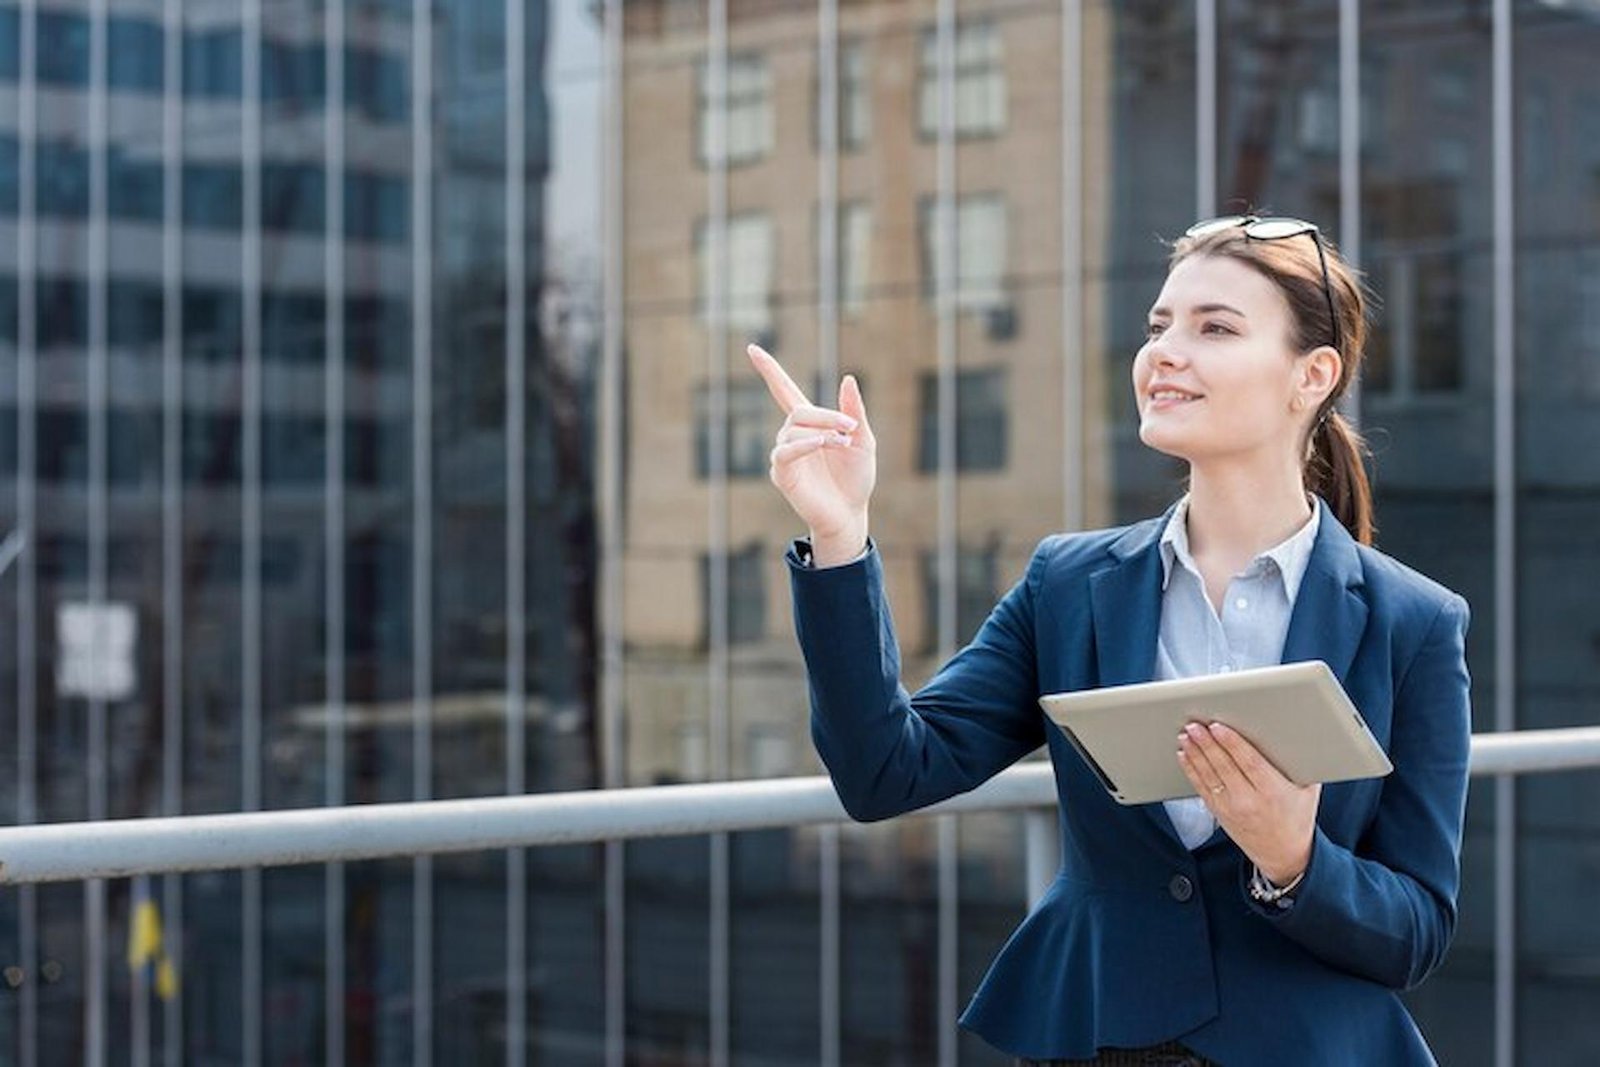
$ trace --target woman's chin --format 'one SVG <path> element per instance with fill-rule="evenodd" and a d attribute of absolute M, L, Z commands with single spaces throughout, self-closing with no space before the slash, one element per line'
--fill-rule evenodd
<path fill-rule="evenodd" d="M 1150 448 L 1178 458 L 1187 458 L 1188 444 L 1193 435 L 1171 426 L 1161 424 L 1160 420 L 1147 417 L 1141 421 L 1138 435 L 1141 442 Z"/>

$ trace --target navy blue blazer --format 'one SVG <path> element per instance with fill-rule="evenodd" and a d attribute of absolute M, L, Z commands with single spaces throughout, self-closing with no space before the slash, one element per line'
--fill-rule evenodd
<path fill-rule="evenodd" d="M 1026 1058 L 1091 1057 L 1099 1047 L 1138 1047 L 1176 1039 L 1223 1065 L 1431 1065 L 1435 1060 L 1397 993 L 1420 983 L 1442 961 L 1454 931 L 1470 740 L 1469 678 L 1463 648 L 1470 612 L 1464 598 L 1351 537 L 1320 498 L 1321 523 L 1287 631 L 1283 662 L 1322 659 L 1333 669 L 1395 767 L 1388 777 L 1323 786 L 1310 866 L 1289 910 L 1258 904 L 1247 895 L 1248 861 L 1221 829 L 1193 853 L 1181 843 L 1161 803 L 1125 807 L 1114 801 L 1036 701 L 1043 694 L 1152 680 L 1162 598 L 1159 535 L 1170 513 L 1125 527 L 1049 537 L 969 644 L 913 696 L 900 683 L 899 656 L 876 549 L 852 564 L 813 571 L 789 551 L 796 623 L 810 681 L 813 740 L 848 814 L 861 822 L 889 818 L 971 789 L 1043 744 L 1048 745 L 1057 785 L 1062 862 L 1059 874 L 995 958 L 959 1022 L 999 1049 Z"/>

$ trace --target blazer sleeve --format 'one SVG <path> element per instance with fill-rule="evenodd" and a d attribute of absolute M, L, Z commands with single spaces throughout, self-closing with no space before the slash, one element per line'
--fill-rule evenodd
<path fill-rule="evenodd" d="M 1249 905 L 1282 932 L 1327 963 L 1395 989 L 1412 989 L 1442 962 L 1456 926 L 1460 847 L 1468 782 L 1471 729 L 1469 678 L 1463 646 L 1471 612 L 1465 600 L 1455 595 L 1442 604 L 1396 690 L 1389 755 L 1394 769 L 1384 782 L 1374 819 L 1354 851 L 1331 840 L 1317 827 L 1306 877 L 1287 909 L 1250 900 Z M 1249 877 L 1247 861 L 1240 878 Z"/>
<path fill-rule="evenodd" d="M 859 822 L 886 819 L 970 790 L 1045 742 L 1037 690 L 1034 636 L 1035 593 L 1043 550 L 1036 552 L 1023 579 L 1004 595 L 971 642 L 912 696 L 900 682 L 900 655 L 885 594 L 881 556 L 873 545 L 863 558 L 842 566 L 814 570 L 804 564 L 793 547 L 788 552 L 796 629 L 809 675 L 812 739 L 847 813 Z"/>

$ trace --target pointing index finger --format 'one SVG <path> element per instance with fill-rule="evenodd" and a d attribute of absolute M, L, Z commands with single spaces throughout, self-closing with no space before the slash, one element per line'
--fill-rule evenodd
<path fill-rule="evenodd" d="M 763 379 L 775 401 L 787 416 L 795 407 L 811 403 L 804 393 L 775 359 L 758 345 L 750 344 L 746 349 L 755 368 Z"/>

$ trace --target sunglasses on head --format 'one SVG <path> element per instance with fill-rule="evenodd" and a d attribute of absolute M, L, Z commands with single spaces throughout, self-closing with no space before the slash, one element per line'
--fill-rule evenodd
<path fill-rule="evenodd" d="M 1322 275 L 1322 285 L 1329 312 L 1334 349 L 1342 354 L 1342 339 L 1331 287 L 1331 279 L 1319 227 L 1314 223 L 1290 217 L 1259 217 L 1251 215 L 1235 215 L 1214 218 L 1197 222 L 1186 230 L 1185 237 L 1197 238 L 1235 227 L 1242 228 L 1246 237 L 1255 240 L 1277 240 L 1308 234 L 1312 237 L 1318 252 Z"/>

